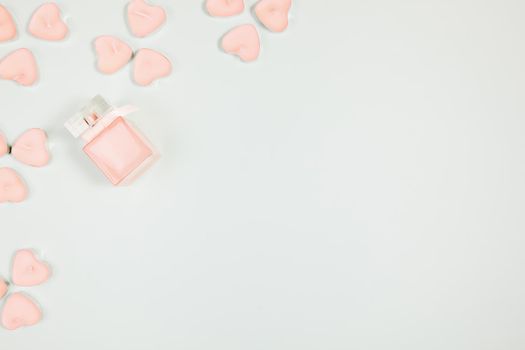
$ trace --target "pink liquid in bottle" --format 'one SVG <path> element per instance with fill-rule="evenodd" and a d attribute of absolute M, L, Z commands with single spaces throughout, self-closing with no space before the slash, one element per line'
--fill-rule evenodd
<path fill-rule="evenodd" d="M 66 128 L 76 137 L 80 137 L 84 142 L 83 150 L 114 186 L 129 183 L 144 172 L 158 157 L 150 143 L 122 115 L 130 111 L 129 107 L 119 110 L 112 107 L 98 95 L 80 112 L 66 124 Z"/>

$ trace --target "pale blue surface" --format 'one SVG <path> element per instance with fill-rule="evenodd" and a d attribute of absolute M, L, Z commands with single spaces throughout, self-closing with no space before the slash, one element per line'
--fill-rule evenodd
<path fill-rule="evenodd" d="M 281 36 L 262 31 L 263 54 L 257 64 L 242 64 L 217 50 L 217 40 L 234 25 L 253 21 L 248 13 L 238 18 L 222 20 L 207 17 L 196 0 L 157 0 L 168 10 L 169 22 L 160 33 L 148 39 L 132 39 L 124 23 L 124 0 L 59 1 L 69 19 L 72 35 L 63 43 L 45 43 L 23 34 L 17 42 L 0 45 L 0 57 L 18 47 L 32 48 L 40 64 L 42 80 L 31 90 L 0 81 L 0 128 L 12 139 L 30 126 L 48 129 L 54 158 L 51 166 L 36 170 L 1 157 L 0 166 L 13 166 L 29 184 L 32 197 L 22 205 L 0 207 L 0 274 L 7 275 L 11 254 L 20 247 L 38 248 L 55 269 L 52 281 L 29 292 L 43 305 L 46 320 L 39 326 L 13 333 L 0 329 L 0 348 L 14 350 L 142 350 L 146 349 L 263 350 L 423 350 L 521 350 L 525 348 L 524 200 L 525 196 L 525 85 L 524 1 L 411 0 L 333 1 L 296 0 L 290 30 Z M 134 103 L 143 109 L 132 118 L 164 154 L 162 160 L 131 188 L 111 188 L 60 125 L 92 96 L 100 93 L 116 104 Z M 95 71 L 91 41 L 101 34 L 119 35 L 135 48 L 146 47 L 162 50 L 174 61 L 174 75 L 152 88 L 143 89 L 130 83 L 129 68 L 109 78 Z M 40 0 L 6 1 L 22 29 Z"/>

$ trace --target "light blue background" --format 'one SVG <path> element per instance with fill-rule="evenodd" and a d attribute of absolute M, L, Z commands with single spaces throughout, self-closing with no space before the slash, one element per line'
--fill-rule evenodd
<path fill-rule="evenodd" d="M 218 51 L 218 39 L 233 26 L 254 21 L 249 13 L 230 19 L 208 18 L 198 0 L 156 0 L 168 10 L 168 23 L 158 34 L 146 39 L 131 38 L 124 21 L 125 0 L 59 1 L 71 27 L 71 36 L 64 43 L 48 43 L 32 38 L 23 30 L 40 0 L 5 1 L 23 32 L 16 42 L 0 45 L 0 57 L 21 46 L 33 50 L 42 72 L 38 86 L 28 89 L 0 80 L 0 129 L 12 140 L 29 127 L 43 127 L 49 132 L 53 161 L 47 168 L 33 169 L 1 157 L 0 166 L 12 166 L 24 177 L 32 193 L 24 204 L 0 206 L 0 274 L 8 277 L 11 256 L 17 248 L 36 248 L 54 266 L 54 276 L 47 284 L 27 291 L 44 307 L 45 319 L 40 325 L 12 333 L 0 329 L 0 348 L 15 350 L 111 350 L 116 349 L 275 350 L 398 350 L 521 350 L 525 348 L 525 117 L 525 60 L 524 25 L 525 2 L 516 0 L 445 0 L 295 1 L 289 31 L 280 35 L 261 30 L 263 48 L 259 62 L 245 65 Z M 117 105 L 132 103 L 142 108 L 132 119 L 164 154 L 160 162 L 130 188 L 112 188 L 83 155 L 77 144 L 62 127 L 63 122 L 98 92 Z M 111 77 L 96 73 L 91 42 L 97 35 L 117 35 L 136 48 L 149 47 L 165 52 L 174 63 L 173 76 L 148 89 L 131 84 L 128 68 Z"/>

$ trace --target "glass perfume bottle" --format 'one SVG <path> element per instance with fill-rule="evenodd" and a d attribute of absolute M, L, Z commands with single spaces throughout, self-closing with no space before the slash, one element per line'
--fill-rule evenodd
<path fill-rule="evenodd" d="M 127 106 L 120 108 L 115 108 L 110 105 L 100 96 L 96 96 L 91 102 L 72 118 L 66 122 L 65 126 L 75 138 L 80 138 L 83 144 L 83 150 L 94 163 L 114 185 L 129 184 L 146 170 L 159 156 L 147 139 L 131 125 L 125 116 L 137 110 L 134 106 Z"/>

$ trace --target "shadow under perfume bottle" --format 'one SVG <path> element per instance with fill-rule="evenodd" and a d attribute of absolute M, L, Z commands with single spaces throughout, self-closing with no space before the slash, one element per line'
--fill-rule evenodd
<path fill-rule="evenodd" d="M 157 159 L 158 155 L 152 146 L 141 133 L 136 130 L 124 116 L 137 110 L 134 106 L 127 106 L 120 108 L 115 108 L 110 105 L 100 96 L 96 96 L 76 115 L 66 122 L 65 126 L 75 138 L 80 138 L 83 143 L 83 150 L 94 163 L 114 185 L 128 184 L 140 175 Z"/>

